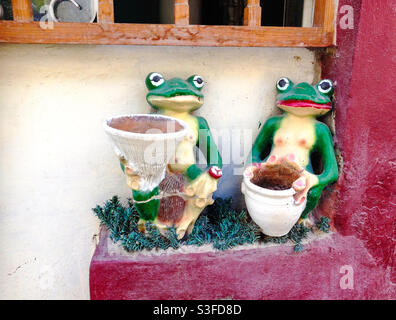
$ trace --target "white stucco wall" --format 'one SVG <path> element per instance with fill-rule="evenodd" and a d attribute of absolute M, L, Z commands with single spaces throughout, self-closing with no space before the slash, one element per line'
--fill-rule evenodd
<path fill-rule="evenodd" d="M 144 82 L 146 74 L 152 71 L 161 72 L 165 77 L 201 75 L 207 80 L 204 90 L 206 101 L 199 114 L 205 116 L 213 129 L 231 128 L 251 129 L 257 134 L 259 121 L 263 122 L 271 114 L 277 112 L 274 106 L 275 92 L 274 85 L 279 76 L 286 75 L 296 81 L 313 81 L 315 72 L 314 54 L 306 49 L 276 48 L 210 48 L 119 46 L 27 45 L 0 45 L 0 291 L 0 299 L 89 299 L 88 274 L 90 261 L 95 245 L 93 236 L 98 230 L 98 221 L 91 212 L 91 208 L 117 193 L 124 199 L 130 195 L 110 144 L 102 129 L 102 121 L 108 116 L 132 112 L 141 113 L 150 111 L 145 99 L 146 90 Z M 239 194 L 238 176 L 234 182 L 220 185 L 222 194 Z M 225 169 L 228 177 L 233 170 Z"/>

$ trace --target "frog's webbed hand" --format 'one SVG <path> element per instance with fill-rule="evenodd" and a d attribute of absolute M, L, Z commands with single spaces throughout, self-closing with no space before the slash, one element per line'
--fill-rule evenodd
<path fill-rule="evenodd" d="M 127 184 L 131 190 L 139 190 L 140 186 L 140 176 L 134 173 L 133 169 L 127 164 L 126 166 L 125 164 L 125 172 Z"/>
<path fill-rule="evenodd" d="M 294 196 L 295 202 L 297 204 L 301 204 L 307 199 L 307 195 L 310 189 L 318 184 L 318 180 L 317 176 L 311 173 L 306 170 L 303 170 L 300 178 L 299 178 L 293 183 L 293 187 L 296 192 Z"/>
<path fill-rule="evenodd" d="M 244 176 L 248 178 L 252 178 L 254 175 L 257 169 L 259 169 L 263 163 L 251 163 L 250 166 L 246 167 L 243 173 L 243 177 Z"/>
<path fill-rule="evenodd" d="M 271 167 L 279 164 L 285 161 L 299 172 L 300 172 L 300 177 L 294 181 L 292 186 L 296 193 L 294 196 L 295 202 L 297 204 L 302 204 L 307 198 L 308 193 L 311 188 L 318 184 L 318 177 L 314 174 L 313 174 L 308 171 L 295 161 L 295 157 L 292 153 L 285 157 L 278 157 L 275 155 L 271 155 L 266 162 L 261 165 Z"/>
<path fill-rule="evenodd" d="M 121 164 L 121 167 L 124 172 L 126 176 L 126 182 L 130 189 L 135 190 L 139 190 L 140 186 L 140 176 L 134 173 L 133 169 L 131 168 L 123 154 L 116 148 L 115 147 L 115 152 Z"/>

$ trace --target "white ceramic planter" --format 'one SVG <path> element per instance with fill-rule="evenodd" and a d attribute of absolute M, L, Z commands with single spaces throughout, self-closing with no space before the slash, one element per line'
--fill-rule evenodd
<path fill-rule="evenodd" d="M 254 222 L 260 227 L 263 233 L 269 236 L 279 237 L 287 234 L 299 219 L 306 206 L 306 201 L 299 205 L 295 204 L 293 196 L 296 192 L 293 188 L 286 190 L 273 190 L 262 188 L 252 183 L 249 177 L 244 176 L 241 188 L 242 193 L 244 194 L 246 206 L 249 213 Z"/>
<path fill-rule="evenodd" d="M 165 176 L 167 165 L 175 153 L 178 145 L 184 138 L 188 131 L 188 127 L 186 123 L 178 119 L 173 118 L 156 114 L 134 114 L 130 115 L 124 115 L 111 118 L 105 121 L 104 126 L 105 132 L 109 135 L 115 146 L 115 151 L 118 156 L 122 155 L 136 174 L 140 176 L 140 191 L 148 191 L 158 186 Z M 111 124 L 115 121 L 122 121 L 132 119 L 136 122 L 143 122 L 147 119 L 162 122 L 167 126 L 178 127 L 175 131 L 165 132 L 157 128 L 146 127 L 142 128 L 144 132 L 134 132 L 118 129 Z"/>

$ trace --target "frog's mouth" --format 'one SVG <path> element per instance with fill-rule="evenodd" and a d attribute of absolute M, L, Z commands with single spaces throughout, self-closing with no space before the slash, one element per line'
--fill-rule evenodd
<path fill-rule="evenodd" d="M 194 110 L 202 106 L 204 101 L 203 97 L 192 95 L 181 95 L 178 94 L 168 97 L 163 96 L 151 95 L 147 97 L 148 102 L 152 105 L 160 108 L 179 109 L 183 109 Z"/>
<path fill-rule="evenodd" d="M 281 101 L 277 101 L 277 105 L 280 106 L 292 107 L 299 108 L 312 108 L 324 110 L 331 110 L 331 103 L 323 104 L 316 103 L 310 100 L 279 100 Z"/>

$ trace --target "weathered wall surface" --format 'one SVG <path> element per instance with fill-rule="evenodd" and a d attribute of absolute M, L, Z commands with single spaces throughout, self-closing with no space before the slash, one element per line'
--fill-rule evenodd
<path fill-rule="evenodd" d="M 165 77 L 202 75 L 208 84 L 203 88 L 207 101 L 198 113 L 206 117 L 212 129 L 251 129 L 253 137 L 257 134 L 259 122 L 264 122 L 268 116 L 276 112 L 274 84 L 280 76 L 287 75 L 295 81 L 313 81 L 315 72 L 314 54 L 307 49 L 267 48 L 215 48 L 108 46 L 38 45 L 0 45 L 0 244 L 0 298 L 69 299 L 89 299 L 88 276 L 89 264 L 95 244 L 92 237 L 98 230 L 98 222 L 90 210 L 116 193 L 125 199 L 130 196 L 116 159 L 102 128 L 102 121 L 108 116 L 126 113 L 144 113 L 150 111 L 145 99 L 146 89 L 143 82 L 149 71 L 160 71 Z M 219 194 L 239 196 L 239 177 L 235 177 L 231 168 L 226 166 L 224 182 L 219 185 Z"/>
<path fill-rule="evenodd" d="M 395 131 L 396 113 L 394 106 L 396 87 L 395 77 L 396 69 L 394 31 L 396 27 L 396 10 L 393 1 L 356 0 L 352 1 L 340 0 L 339 8 L 345 5 L 352 5 L 354 10 L 354 29 L 343 29 L 339 27 L 337 33 L 338 55 L 323 59 L 323 76 L 329 77 L 337 81 L 336 112 L 336 143 L 340 150 L 343 158 L 343 173 L 339 180 L 334 204 L 335 212 L 334 220 L 336 228 L 342 235 L 354 237 L 362 242 L 373 260 L 377 263 L 378 269 L 372 271 L 378 274 L 377 284 L 367 288 L 367 292 L 378 290 L 378 298 L 383 297 L 385 293 L 380 293 L 381 288 L 385 288 L 395 298 L 396 270 L 396 141 Z M 383 270 L 385 275 L 380 276 Z"/>

